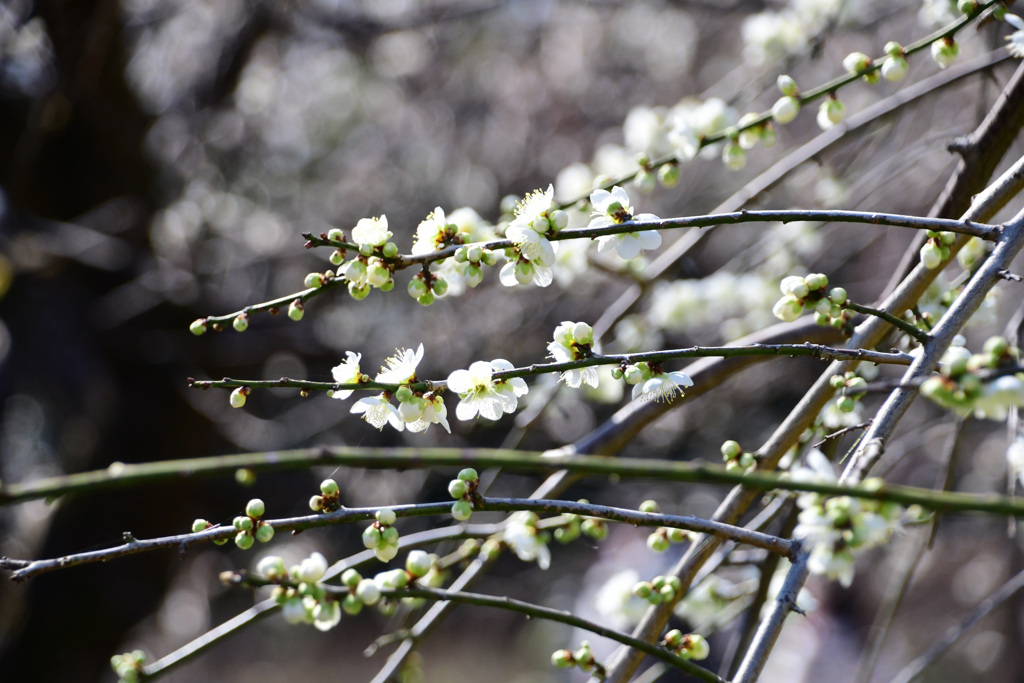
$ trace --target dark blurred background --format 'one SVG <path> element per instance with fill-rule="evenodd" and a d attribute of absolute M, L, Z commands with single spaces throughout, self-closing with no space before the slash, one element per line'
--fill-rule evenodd
<path fill-rule="evenodd" d="M 225 393 L 188 391 L 186 377 L 326 378 L 348 350 L 363 352 L 363 369 L 371 371 L 398 347 L 426 346 L 420 376 L 439 377 L 476 359 L 503 356 L 517 363 L 538 360 L 552 328 L 564 319 L 593 321 L 632 280 L 622 267 L 579 252 L 569 275 L 547 290 L 506 291 L 489 272 L 484 286 L 423 310 L 400 290 L 355 303 L 339 291 L 312 302 L 302 323 L 256 315 L 248 332 L 192 337 L 189 322 L 299 290 L 306 272 L 326 268 L 325 255 L 305 252 L 302 237 L 386 212 L 397 242 L 407 251 L 416 226 L 435 206 L 472 208 L 486 221 L 498 221 L 501 197 L 555 184 L 563 199 L 585 194 L 595 176 L 629 173 L 647 135 L 644 121 L 674 106 L 714 129 L 772 105 L 775 75 L 788 70 L 809 86 L 833 76 L 844 54 L 922 35 L 934 25 L 920 2 L 817 3 L 640 0 L 624 2 L 341 0 L 9 0 L 0 6 L 0 480 L 11 482 L 135 462 L 319 444 L 501 444 L 513 419 L 415 435 L 376 431 L 348 415 L 348 404 L 281 391 L 256 392 L 244 410 L 231 410 Z M 217 571 L 247 565 L 254 555 L 223 549 L 194 550 L 181 559 L 158 553 L 43 576 L 26 585 L 0 584 L 0 681 L 110 681 L 109 655 L 140 646 L 159 657 L 251 604 L 251 595 L 218 587 Z M 795 268 L 824 270 L 865 302 L 879 293 L 911 235 L 820 226 L 752 226 L 724 232 L 678 263 L 670 278 L 605 340 L 620 349 L 719 343 L 767 325 L 778 278 Z M 972 130 L 1011 72 L 1005 68 L 964 82 L 940 104 L 931 99 L 803 166 L 754 205 L 862 208 L 924 214 L 947 179 L 946 140 Z M 0 508 L 0 555 L 41 558 L 118 543 L 125 530 L 140 538 L 182 532 L 196 516 L 225 521 L 258 494 L 274 517 L 300 513 L 323 471 L 262 476 L 247 488 L 233 480 L 184 482 Z M 382 662 L 359 653 L 387 624 L 366 614 L 325 635 L 270 619 L 166 680 L 275 680 L 302 674 L 367 681 Z M 726 437 L 757 444 L 798 399 L 821 366 L 794 362 L 752 371 L 717 394 L 669 414 L 629 446 L 633 453 L 711 458 Z M 507 664 L 500 681 L 560 680 L 546 660 L 570 635 L 502 614 L 459 611 L 424 652 L 425 680 L 473 680 Z M 559 549 L 551 572 L 507 560 L 480 586 L 571 608 L 578 596 L 580 574 L 603 562 L 587 589 L 629 562 L 644 536 L 618 529 L 606 546 Z M 680 188 L 636 196 L 638 209 L 665 216 L 703 213 L 815 132 L 809 120 L 780 131 L 777 149 L 752 151 L 749 168 L 734 175 L 713 158 L 683 167 Z M 930 579 L 954 613 L 985 593 L 971 590 L 1019 564 L 1014 540 L 978 553 L 956 539 L 1002 537 L 1002 522 L 950 523 L 941 536 L 957 569 L 938 569 Z M 857 598 L 822 583 L 821 667 L 804 673 L 841 681 L 827 665 L 848 666 L 873 612 Z M 622 403 L 608 389 L 589 403 L 562 391 L 518 443 L 527 448 L 555 447 L 588 432 Z M 348 504 L 383 504 L 444 496 L 442 474 L 341 472 Z M 722 492 L 645 484 L 587 485 L 570 493 L 627 505 L 656 496 L 665 510 L 709 514 Z M 1013 681 L 1016 619 L 982 630 L 987 639 L 954 657 L 957 672 Z M 337 529 L 279 541 L 278 548 L 295 559 L 319 547 L 333 559 L 359 548 L 358 529 Z M 979 428 L 969 486 L 1000 489 L 1000 451 Z M 903 445 L 911 452 L 945 436 L 937 412 L 908 421 L 931 430 Z M 852 112 L 897 89 L 885 85 L 843 92 Z M 908 630 L 892 655 L 897 662 L 936 636 Z M 967 55 L 1001 44 L 995 31 L 972 33 Z M 526 494 L 537 481 L 509 476 L 498 484 L 499 493 Z M 938 465 L 926 456 L 906 476 L 930 483 Z M 804 34 L 761 25 L 791 16 L 804 19 Z M 873 601 L 883 589 L 866 574 L 857 587 Z M 667 560 L 651 557 L 643 574 L 655 574 Z M 921 59 L 921 74 L 937 70 Z"/>

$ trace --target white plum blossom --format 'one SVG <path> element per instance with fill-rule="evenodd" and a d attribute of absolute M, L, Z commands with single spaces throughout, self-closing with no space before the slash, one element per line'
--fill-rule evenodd
<path fill-rule="evenodd" d="M 658 220 L 657 215 L 645 213 L 634 216 L 631 201 L 625 190 L 619 186 L 615 186 L 611 191 L 600 189 L 595 190 L 589 197 L 594 210 L 588 228 L 606 227 L 632 221 L 649 221 Z M 655 249 L 661 245 L 661 236 L 659 232 L 653 230 L 612 235 L 598 236 L 598 252 L 609 252 L 615 250 L 622 259 L 633 259 L 646 249 Z"/>
<path fill-rule="evenodd" d="M 505 263 L 499 273 L 499 280 L 502 285 L 509 287 L 533 283 L 540 287 L 547 287 L 554 279 L 552 267 L 532 263 L 528 260 L 520 259 Z"/>
<path fill-rule="evenodd" d="M 403 384 L 414 381 L 416 376 L 416 369 L 423 356 L 423 346 L 421 342 L 416 351 L 409 349 L 396 349 L 396 354 L 386 360 L 388 367 L 382 367 L 376 378 L 377 382 L 388 384 Z"/>
<path fill-rule="evenodd" d="M 632 399 L 670 402 L 678 395 L 684 395 L 683 387 L 693 386 L 693 381 L 687 374 L 677 371 L 665 373 L 659 373 L 633 386 Z"/>
<path fill-rule="evenodd" d="M 509 379 L 496 381 L 495 388 L 501 399 L 504 412 L 511 414 L 518 408 L 518 399 L 528 393 L 528 386 L 523 378 L 517 377 Z M 504 359 L 495 359 L 490 362 L 493 371 L 500 372 L 514 369 L 514 364 Z"/>
<path fill-rule="evenodd" d="M 596 367 L 590 367 L 567 370 L 561 374 L 561 378 L 569 387 L 578 388 L 585 384 L 596 388 L 598 384 L 598 373 Z M 547 349 L 557 363 L 569 362 L 577 359 L 571 349 L 557 342 L 550 342 Z"/>
<path fill-rule="evenodd" d="M 492 377 L 493 373 L 492 363 L 484 361 L 476 361 L 466 370 L 457 370 L 451 373 L 447 380 L 448 388 L 460 395 L 460 401 L 456 410 L 456 416 L 463 421 L 474 419 L 478 414 L 489 419 L 498 420 L 503 413 L 506 400 L 496 386 Z"/>
<path fill-rule="evenodd" d="M 1024 407 L 1024 382 L 1018 377 L 1014 375 L 1004 375 L 984 384 L 980 394 L 974 402 L 975 417 L 997 420 L 1005 420 L 1011 407 Z"/>
<path fill-rule="evenodd" d="M 576 323 L 569 321 L 563 321 L 554 331 L 554 341 L 548 344 L 547 349 L 557 363 L 561 363 L 574 361 L 589 357 L 589 347 L 593 342 L 593 329 L 587 323 Z M 573 388 L 578 388 L 585 383 L 595 389 L 598 385 L 598 372 L 596 366 L 567 370 L 561 374 L 561 379 L 565 381 L 567 385 Z"/>
<path fill-rule="evenodd" d="M 634 594 L 633 587 L 641 578 L 635 569 L 627 568 L 611 576 L 598 590 L 594 598 L 594 607 L 598 614 L 611 626 L 620 630 L 632 627 L 639 622 L 650 603 Z"/>
<path fill-rule="evenodd" d="M 313 610 L 313 626 L 320 631 L 328 631 L 339 623 L 341 619 L 341 613 L 340 604 L 335 600 L 324 600 L 317 603 Z"/>
<path fill-rule="evenodd" d="M 856 552 L 885 543 L 899 529 L 902 510 L 898 505 L 877 501 L 864 501 L 844 496 L 830 498 L 811 492 L 798 495 L 797 504 L 801 509 L 793 537 L 805 540 L 805 547 L 810 550 L 809 564 L 810 572 L 838 580 L 845 588 L 851 584 L 854 576 Z M 813 449 L 807 453 L 805 466 L 790 471 L 790 477 L 795 481 L 834 483 L 838 480 L 831 462 L 819 449 Z"/>
<path fill-rule="evenodd" d="M 540 535 L 535 525 L 538 517 L 533 513 L 528 511 L 515 512 L 509 517 L 503 536 L 504 541 L 520 560 L 527 562 L 536 561 L 539 568 L 545 570 L 549 568 L 551 556 L 550 551 Z"/>
<path fill-rule="evenodd" d="M 701 139 L 698 133 L 689 122 L 677 116 L 673 121 L 673 125 L 667 135 L 667 140 L 670 145 L 675 156 L 680 160 L 689 160 L 695 158 L 701 148 Z"/>
<path fill-rule="evenodd" d="M 362 414 L 362 418 L 379 430 L 382 430 L 385 424 L 389 424 L 399 431 L 403 431 L 405 427 L 397 408 L 391 404 L 387 394 L 362 398 L 353 405 L 350 412 L 354 414 Z"/>
<path fill-rule="evenodd" d="M 551 267 L 555 261 L 555 252 L 554 245 L 542 234 L 537 232 L 530 226 L 513 223 L 506 228 L 506 236 L 517 248 L 522 256 L 536 266 Z"/>
<path fill-rule="evenodd" d="M 1006 37 L 1007 43 L 1006 47 L 1012 56 L 1018 58 L 1024 58 L 1024 21 L 1018 15 L 1007 13 L 1004 18 L 1006 22 L 1018 30 Z"/>
<path fill-rule="evenodd" d="M 360 365 L 361 355 L 347 350 L 346 354 L 347 358 L 340 364 L 332 369 L 332 375 L 335 382 L 339 384 L 355 384 L 359 382 L 362 376 L 360 372 Z M 336 390 L 331 393 L 331 398 L 342 399 L 348 398 L 354 390 Z"/>
<path fill-rule="evenodd" d="M 370 245 L 376 247 L 384 245 L 392 235 L 388 228 L 388 221 L 386 215 L 382 215 L 378 218 L 364 218 L 360 219 L 352 231 L 352 237 L 355 243 L 359 245 Z"/>
<path fill-rule="evenodd" d="M 509 227 L 519 225 L 517 226 L 529 227 L 539 233 L 547 232 L 550 227 L 548 220 L 550 215 L 554 210 L 554 184 L 550 184 L 546 191 L 536 190 L 526 195 L 517 205 L 515 211 L 515 216 Z"/>
<path fill-rule="evenodd" d="M 416 237 L 411 252 L 415 255 L 429 254 L 439 249 L 447 233 L 447 222 L 444 210 L 440 207 L 436 207 L 419 225 L 416 232 Z"/>

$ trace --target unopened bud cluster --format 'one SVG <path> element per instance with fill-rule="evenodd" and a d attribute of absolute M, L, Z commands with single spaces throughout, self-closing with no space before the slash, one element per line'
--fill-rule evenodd
<path fill-rule="evenodd" d="M 291 624 L 306 623 L 311 624 L 320 631 L 326 631 L 337 625 L 341 618 L 342 605 L 328 594 L 322 581 L 328 569 L 328 562 L 320 552 L 315 552 L 298 564 L 286 569 L 283 558 L 273 555 L 262 558 L 256 565 L 255 572 L 270 582 L 276 584 L 272 597 L 282 608 L 282 616 Z"/>
<path fill-rule="evenodd" d="M 757 457 L 755 453 L 744 452 L 739 443 L 733 440 L 728 440 L 721 445 L 721 455 L 727 469 L 731 471 L 736 470 L 746 471 L 755 466 Z"/>
<path fill-rule="evenodd" d="M 675 576 L 656 576 L 650 581 L 642 581 L 635 584 L 632 590 L 634 595 L 649 602 L 654 606 L 663 603 L 674 603 L 681 595 L 682 587 L 681 580 Z"/>
<path fill-rule="evenodd" d="M 365 547 L 374 551 L 377 558 L 384 562 L 388 562 L 397 555 L 399 547 L 399 531 L 393 526 L 397 517 L 395 512 L 390 509 L 381 509 L 376 514 L 376 521 L 364 530 L 362 538 Z"/>
<path fill-rule="evenodd" d="M 828 277 L 821 273 L 813 273 L 806 276 L 790 276 L 783 279 L 780 284 L 780 289 L 784 296 L 773 307 L 773 315 L 786 322 L 793 322 L 805 312 L 814 312 L 816 324 L 843 329 L 852 322 L 852 313 L 843 306 L 847 301 L 847 291 L 839 286 L 828 290 Z"/>
<path fill-rule="evenodd" d="M 112 656 L 110 662 L 113 669 L 117 675 L 119 683 L 137 683 L 143 680 L 143 667 L 147 658 L 146 654 L 141 649 L 126 653 Z"/>
<path fill-rule="evenodd" d="M 929 230 L 927 233 L 928 237 L 926 242 L 920 250 L 920 261 L 924 267 L 931 270 L 936 268 L 949 258 L 950 254 L 950 247 L 956 240 L 956 233 L 946 231 L 938 232 Z"/>
<path fill-rule="evenodd" d="M 498 254 L 479 245 L 462 246 L 455 252 L 456 270 L 461 273 L 468 287 L 476 287 L 483 280 L 483 266 L 496 266 L 498 259 Z"/>
<path fill-rule="evenodd" d="M 710 655 L 710 647 L 706 639 L 698 634 L 684 634 L 678 629 L 673 629 L 666 633 L 661 642 L 662 646 L 686 660 L 704 660 Z"/>
<path fill-rule="evenodd" d="M 1012 407 L 1024 407 L 1024 374 L 1020 365 L 1020 350 L 1012 345 L 1003 337 L 997 336 L 986 340 L 981 353 L 973 354 L 963 346 L 951 346 L 940 361 L 940 374 L 928 378 L 921 386 L 920 390 L 923 395 L 942 406 L 961 415 L 973 413 L 978 417 L 993 419 L 1005 419 Z"/>
<path fill-rule="evenodd" d="M 265 543 L 271 541 L 275 532 L 271 525 L 260 519 L 265 514 L 265 505 L 261 499 L 253 498 L 246 506 L 245 514 L 234 518 L 233 523 L 236 533 L 234 540 L 236 546 L 243 550 L 251 548 L 256 540 Z M 194 522 L 194 529 L 200 520 Z"/>
<path fill-rule="evenodd" d="M 857 407 L 858 400 L 863 396 L 867 386 L 867 381 L 862 377 L 851 371 L 841 375 L 835 375 L 830 378 L 830 386 L 835 390 L 843 392 L 837 399 L 836 404 L 839 410 L 846 413 L 852 413 Z"/>
<path fill-rule="evenodd" d="M 457 521 L 466 521 L 471 517 L 474 506 L 474 500 L 479 482 L 478 472 L 472 468 L 465 468 L 459 472 L 457 478 L 450 481 L 448 487 L 449 494 L 456 501 L 452 507 L 451 514 Z"/>
<path fill-rule="evenodd" d="M 590 674 L 599 679 L 603 679 L 605 675 L 605 668 L 595 658 L 587 641 L 582 641 L 580 647 L 575 651 L 564 649 L 556 651 L 551 655 L 551 662 L 555 667 L 565 669 L 575 667 L 586 673 Z"/>
<path fill-rule="evenodd" d="M 309 506 L 313 512 L 322 513 L 334 512 L 342 507 L 340 501 L 340 489 L 336 481 L 332 478 L 328 478 L 323 481 L 320 486 L 321 494 L 310 497 Z"/>

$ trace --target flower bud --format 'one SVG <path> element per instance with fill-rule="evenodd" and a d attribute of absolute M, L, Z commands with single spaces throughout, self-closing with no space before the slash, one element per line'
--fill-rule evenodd
<path fill-rule="evenodd" d="M 901 80 L 906 76 L 909 66 L 905 57 L 901 56 L 887 56 L 883 62 L 881 69 L 881 73 L 882 77 L 889 81 L 896 82 Z"/>
<path fill-rule="evenodd" d="M 437 296 L 442 296 L 446 293 L 448 289 L 448 285 L 447 281 L 442 278 L 437 277 L 433 282 L 431 286 L 433 293 Z"/>
<path fill-rule="evenodd" d="M 396 514 L 391 508 L 386 508 L 377 511 L 375 515 L 376 518 L 379 523 L 385 526 L 390 526 L 394 524 L 397 518 Z"/>
<path fill-rule="evenodd" d="M 464 468 L 458 473 L 457 478 L 468 483 L 478 481 L 479 477 L 477 471 L 473 468 Z"/>
<path fill-rule="evenodd" d="M 319 512 L 323 511 L 323 499 L 320 495 L 315 495 L 310 498 L 309 505 L 310 509 L 315 512 Z"/>
<path fill-rule="evenodd" d="M 670 542 L 666 535 L 655 532 L 649 535 L 647 539 L 647 544 L 648 548 L 656 552 L 664 552 L 668 550 L 670 546 Z"/>
<path fill-rule="evenodd" d="M 664 188 L 670 188 L 674 187 L 679 184 L 680 176 L 680 171 L 678 165 L 674 163 L 669 163 L 661 166 L 658 171 L 658 180 Z"/>
<path fill-rule="evenodd" d="M 418 303 L 424 306 L 428 306 L 434 302 L 435 298 L 434 294 L 428 291 L 417 299 Z"/>
<path fill-rule="evenodd" d="M 649 499 L 642 502 L 639 507 L 639 511 L 647 513 L 659 513 L 659 508 L 658 503 L 654 500 Z"/>
<path fill-rule="evenodd" d="M 207 330 L 207 321 L 204 317 L 196 320 L 191 323 L 189 328 L 191 333 L 197 336 L 204 334 Z"/>
<path fill-rule="evenodd" d="M 941 264 L 942 256 L 941 247 L 930 240 L 920 249 L 920 259 L 923 266 L 929 270 L 937 268 Z"/>
<path fill-rule="evenodd" d="M 235 545 L 240 549 L 245 550 L 251 548 L 254 543 L 254 539 L 252 535 L 244 531 L 240 531 L 234 538 Z"/>
<path fill-rule="evenodd" d="M 388 241 L 383 247 L 382 252 L 383 256 L 387 258 L 393 258 L 397 256 L 399 251 L 398 246 L 393 242 Z"/>
<path fill-rule="evenodd" d="M 868 70 L 872 65 L 872 59 L 865 54 L 860 52 L 852 52 L 842 61 L 843 69 L 852 74 L 860 74 Z"/>
<path fill-rule="evenodd" d="M 290 319 L 294 321 L 300 321 L 304 314 L 304 304 L 300 299 L 296 299 L 289 304 L 287 314 Z"/>
<path fill-rule="evenodd" d="M 245 509 L 246 515 L 252 518 L 260 518 L 265 512 L 265 504 L 261 499 L 255 498 L 249 501 Z"/>
<path fill-rule="evenodd" d="M 406 571 L 418 578 L 426 575 L 432 567 L 432 559 L 429 554 L 422 550 L 414 550 L 409 553 L 406 562 Z"/>
<path fill-rule="evenodd" d="M 473 508 L 471 502 L 464 500 L 457 500 L 452 507 L 452 517 L 458 521 L 466 521 L 471 517 Z"/>
<path fill-rule="evenodd" d="M 365 547 L 368 549 L 373 549 L 380 545 L 382 541 L 381 531 L 377 526 L 371 525 L 365 529 L 362 535 L 362 539 Z"/>
<path fill-rule="evenodd" d="M 250 531 L 253 527 L 253 522 L 251 518 L 243 516 L 236 516 L 233 521 L 234 528 L 239 531 Z"/>
<path fill-rule="evenodd" d="M 249 317 L 247 313 L 241 312 L 232 321 L 233 328 L 238 332 L 243 332 L 247 329 L 249 322 Z"/>
<path fill-rule="evenodd" d="M 311 289 L 319 289 L 323 284 L 323 276 L 319 273 L 314 272 L 306 275 L 304 282 L 304 287 Z"/>
<path fill-rule="evenodd" d="M 734 440 L 728 440 L 721 445 L 721 453 L 724 459 L 729 460 L 734 459 L 742 453 L 742 449 L 739 443 Z"/>
<path fill-rule="evenodd" d="M 238 387 L 231 392 L 229 399 L 231 407 L 236 408 L 240 408 L 245 405 L 247 396 L 250 391 L 245 387 Z"/>
<path fill-rule="evenodd" d="M 800 103 L 798 99 L 792 96 L 786 96 L 779 99 L 772 107 L 772 115 L 775 121 L 780 124 L 786 124 L 792 122 L 796 117 L 800 109 Z"/>
<path fill-rule="evenodd" d="M 798 97 L 799 89 L 795 80 L 787 75 L 783 74 L 777 77 L 777 85 L 779 90 L 784 96 L 793 97 Z"/>
<path fill-rule="evenodd" d="M 932 43 L 931 48 L 932 57 L 936 63 L 940 68 L 944 69 L 953 64 L 959 52 L 959 47 L 954 39 L 948 37 L 939 40 Z"/>
<path fill-rule="evenodd" d="M 194 533 L 198 533 L 207 529 L 210 525 L 208 521 L 200 518 L 195 520 L 192 525 L 191 530 Z"/>
<path fill-rule="evenodd" d="M 375 581 L 371 579 L 362 579 L 355 588 L 355 595 L 361 602 L 367 605 L 373 605 L 381 598 L 381 592 L 379 587 Z"/>
<path fill-rule="evenodd" d="M 267 524 L 261 524 L 256 530 L 255 536 L 256 540 L 262 543 L 270 542 L 275 534 L 275 528 Z"/>
<path fill-rule="evenodd" d="M 327 239 L 332 241 L 339 242 L 344 242 L 344 234 L 342 230 L 335 228 L 333 228 L 328 231 L 327 235 Z"/>
<path fill-rule="evenodd" d="M 466 482 L 457 479 L 451 481 L 448 487 L 448 491 L 452 498 L 457 500 L 463 498 L 469 490 Z"/>

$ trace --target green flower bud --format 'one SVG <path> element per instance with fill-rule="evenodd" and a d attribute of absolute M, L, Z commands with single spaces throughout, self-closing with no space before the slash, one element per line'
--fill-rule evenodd
<path fill-rule="evenodd" d="M 204 519 L 199 518 L 194 521 L 190 530 L 194 533 L 198 533 L 207 529 L 210 525 L 208 521 Z"/>
<path fill-rule="evenodd" d="M 828 280 L 827 276 L 821 273 L 813 273 L 805 276 L 805 281 L 809 289 L 812 291 L 823 289 L 828 286 Z"/>
<path fill-rule="evenodd" d="M 601 520 L 590 518 L 586 518 L 581 524 L 581 531 L 588 536 L 598 541 L 603 540 L 607 537 L 609 531 L 607 524 Z"/>
<path fill-rule="evenodd" d="M 433 564 L 432 559 L 429 554 L 421 550 L 414 550 L 409 553 L 406 562 L 406 570 L 415 577 L 418 578 L 425 576 L 430 570 Z"/>
<path fill-rule="evenodd" d="M 248 328 L 249 322 L 249 317 L 247 313 L 243 312 L 237 315 L 233 320 L 232 324 L 234 329 L 238 332 L 244 332 Z"/>
<path fill-rule="evenodd" d="M 842 396 L 837 399 L 837 408 L 842 412 L 850 413 L 854 411 L 856 407 L 856 400 L 850 396 Z"/>
<path fill-rule="evenodd" d="M 433 293 L 428 291 L 417 299 L 418 303 L 424 306 L 428 306 L 434 302 L 435 297 Z"/>
<path fill-rule="evenodd" d="M 622 368 L 617 366 L 612 368 L 611 373 L 612 378 L 618 380 L 622 379 L 623 375 Z"/>
<path fill-rule="evenodd" d="M 473 468 L 464 468 L 458 473 L 457 478 L 468 483 L 478 481 L 479 477 L 477 471 Z"/>
<path fill-rule="evenodd" d="M 257 518 L 262 517 L 265 512 L 265 507 L 264 503 L 261 499 L 255 498 L 249 501 L 246 507 L 245 511 L 248 516 L 252 518 Z"/>
<path fill-rule="evenodd" d="M 652 592 L 652 585 L 648 582 L 641 581 L 635 584 L 632 589 L 632 594 L 643 599 L 647 599 Z"/>
<path fill-rule="evenodd" d="M 442 296 L 446 293 L 448 289 L 448 285 L 447 281 L 442 278 L 436 278 L 433 282 L 431 286 L 433 293 L 437 296 Z"/>
<path fill-rule="evenodd" d="M 386 526 L 381 531 L 382 544 L 389 546 L 397 546 L 399 539 L 399 532 L 394 526 Z"/>
<path fill-rule="evenodd" d="M 333 228 L 328 231 L 327 236 L 328 240 L 339 242 L 344 242 L 344 234 L 342 230 L 335 228 Z"/>
<path fill-rule="evenodd" d="M 267 543 L 274 537 L 275 531 L 274 527 L 273 527 L 268 524 L 261 524 L 256 530 L 255 536 L 256 540 L 262 543 Z"/>
<path fill-rule="evenodd" d="M 235 545 L 240 549 L 247 550 L 254 544 L 254 539 L 252 535 L 241 530 L 234 538 Z"/>
<path fill-rule="evenodd" d="M 393 258 L 397 256 L 399 252 L 398 246 L 393 242 L 386 242 L 382 249 L 382 253 L 384 257 L 389 258 Z"/>
<path fill-rule="evenodd" d="M 452 507 L 452 517 L 458 521 L 467 521 L 471 516 L 473 508 L 471 502 L 464 500 L 457 500 Z"/>
<path fill-rule="evenodd" d="M 375 517 L 379 523 L 385 526 L 389 526 L 394 524 L 397 518 L 396 514 L 392 509 L 386 508 L 376 511 Z"/>
<path fill-rule="evenodd" d="M 848 72 L 852 74 L 860 74 L 872 67 L 872 59 L 865 54 L 860 52 L 852 52 L 843 61 L 843 68 Z"/>
<path fill-rule="evenodd" d="M 319 273 L 314 272 L 306 275 L 304 282 L 304 287 L 311 289 L 319 289 L 323 284 L 323 276 Z"/>
<path fill-rule="evenodd" d="M 795 80 L 787 75 L 783 74 L 777 77 L 777 85 L 779 90 L 784 96 L 795 97 L 799 94 L 799 89 Z"/>
<path fill-rule="evenodd" d="M 371 288 L 369 285 L 358 286 L 353 282 L 348 282 L 347 288 L 350 296 L 355 300 L 362 300 L 366 298 L 370 292 Z"/>
<path fill-rule="evenodd" d="M 331 478 L 329 478 L 320 483 L 320 489 L 323 495 L 331 497 L 339 494 L 339 487 L 336 481 Z"/>
<path fill-rule="evenodd" d="M 191 323 L 189 328 L 191 333 L 197 336 L 203 335 L 207 330 L 207 321 L 204 317 L 196 320 Z"/>
<path fill-rule="evenodd" d="M 642 502 L 639 507 L 639 511 L 647 513 L 659 513 L 659 508 L 658 503 L 654 500 L 649 499 Z"/>
<path fill-rule="evenodd" d="M 408 292 L 411 297 L 417 299 L 427 293 L 427 286 L 421 278 L 415 277 L 409 283 L 408 288 Z"/>
<path fill-rule="evenodd" d="M 552 653 L 551 658 L 551 663 L 557 668 L 570 668 L 576 664 L 572 652 L 566 649 L 561 649 Z"/>
<path fill-rule="evenodd" d="M 376 525 L 371 525 L 365 529 L 362 535 L 362 538 L 364 545 L 367 549 L 373 549 L 382 544 L 382 538 L 381 531 Z"/>
<path fill-rule="evenodd" d="M 739 443 L 734 440 L 728 440 L 721 445 L 721 452 L 723 459 L 728 460 L 734 459 L 742 453 L 742 449 Z"/>
<path fill-rule="evenodd" d="M 747 162 L 746 152 L 737 142 L 730 142 L 725 145 L 722 154 L 722 159 L 725 166 L 731 170 L 736 171 L 743 169 Z"/>
<path fill-rule="evenodd" d="M 318 495 L 315 495 L 310 498 L 309 505 L 310 509 L 315 512 L 320 512 L 324 510 L 323 504 L 324 502 L 322 497 Z"/>
<path fill-rule="evenodd" d="M 300 321 L 304 314 L 304 305 L 302 301 L 298 299 L 296 299 L 289 304 L 287 314 L 290 319 L 294 321 Z"/>
<path fill-rule="evenodd" d="M 448 491 L 452 498 L 457 500 L 463 498 L 468 491 L 468 487 L 465 481 L 456 479 L 449 482 Z"/>
<path fill-rule="evenodd" d="M 684 657 L 691 660 L 702 660 L 707 658 L 710 653 L 710 646 L 703 636 L 696 634 L 689 634 L 686 638 Z"/>
<path fill-rule="evenodd" d="M 238 387 L 231 392 L 229 399 L 231 407 L 236 408 L 240 408 L 245 405 L 248 392 L 246 387 Z"/>
<path fill-rule="evenodd" d="M 250 531 L 253 527 L 253 521 L 251 518 L 244 516 L 236 516 L 233 521 L 234 528 L 239 531 Z"/>
<path fill-rule="evenodd" d="M 887 80 L 893 82 L 901 81 L 906 75 L 909 69 L 909 65 L 905 57 L 901 55 L 892 55 L 885 58 L 880 69 L 881 76 Z"/>
<path fill-rule="evenodd" d="M 665 535 L 658 533 L 651 533 L 647 539 L 647 544 L 648 548 L 656 552 L 664 552 L 668 550 L 670 546 L 670 543 L 668 539 Z"/>
<path fill-rule="evenodd" d="M 329 258 L 329 262 L 334 266 L 341 266 L 344 261 L 345 254 L 344 250 L 340 249 L 336 249 L 330 254 Z"/>
<path fill-rule="evenodd" d="M 682 644 L 683 638 L 682 632 L 678 629 L 674 629 L 666 633 L 663 639 L 663 643 L 671 649 L 675 650 Z"/>
<path fill-rule="evenodd" d="M 345 596 L 341 603 L 341 608 L 345 614 L 352 616 L 359 614 L 363 607 L 363 603 L 355 594 L 350 594 Z"/>
<path fill-rule="evenodd" d="M 658 180 L 664 188 L 672 188 L 679 184 L 680 176 L 680 171 L 678 165 L 674 163 L 662 165 L 658 171 Z"/>

